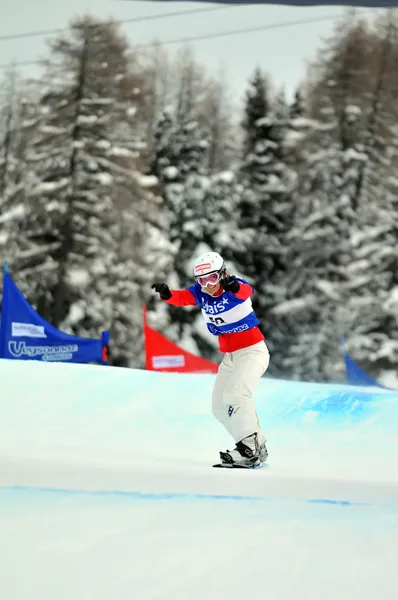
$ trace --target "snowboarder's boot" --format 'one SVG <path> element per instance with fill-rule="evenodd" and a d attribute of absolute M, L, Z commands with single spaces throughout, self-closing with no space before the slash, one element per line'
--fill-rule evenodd
<path fill-rule="evenodd" d="M 237 443 L 235 449 L 231 451 L 227 450 L 226 452 L 220 452 L 220 457 L 223 464 L 233 464 L 250 467 L 258 466 L 267 459 L 268 453 L 266 448 L 265 441 L 260 445 L 259 445 L 257 432 L 245 438 Z"/>

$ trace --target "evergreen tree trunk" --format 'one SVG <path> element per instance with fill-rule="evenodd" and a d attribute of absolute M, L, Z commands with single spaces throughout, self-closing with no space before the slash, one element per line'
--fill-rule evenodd
<path fill-rule="evenodd" d="M 78 143 L 80 140 L 81 131 L 79 122 L 79 118 L 81 114 L 81 103 L 84 97 L 90 38 L 93 34 L 93 29 L 89 32 L 85 26 L 83 33 L 83 45 L 79 61 L 79 70 L 77 76 L 75 95 L 73 100 L 75 108 L 74 121 L 72 128 L 71 135 L 72 139 L 68 178 L 70 183 L 68 192 L 67 207 L 64 219 L 60 229 L 61 241 L 57 258 L 59 266 L 58 269 L 58 278 L 55 286 L 53 290 L 53 304 L 50 310 L 50 318 L 55 327 L 59 327 L 62 322 L 65 318 L 68 311 L 67 303 L 68 289 L 66 282 L 69 255 L 74 250 L 73 231 L 72 223 L 74 212 L 74 202 L 76 197 L 77 183 Z"/>

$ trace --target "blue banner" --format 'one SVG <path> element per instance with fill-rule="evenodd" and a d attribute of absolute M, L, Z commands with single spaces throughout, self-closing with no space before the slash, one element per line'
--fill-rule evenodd
<path fill-rule="evenodd" d="M 41 317 L 28 302 L 13 281 L 9 272 L 5 268 L 3 284 L 3 296 L 0 326 L 0 358 L 27 360 L 36 360 L 50 362 L 93 363 L 107 364 L 107 353 L 110 336 L 108 332 L 103 332 L 100 340 L 81 338 L 61 332 Z"/>
<path fill-rule="evenodd" d="M 341 341 L 343 349 L 343 355 L 345 363 L 346 371 L 346 376 L 348 383 L 352 385 L 367 386 L 372 386 L 384 388 L 385 386 L 381 385 L 364 371 L 349 355 L 346 350 L 344 338 L 342 336 Z"/>

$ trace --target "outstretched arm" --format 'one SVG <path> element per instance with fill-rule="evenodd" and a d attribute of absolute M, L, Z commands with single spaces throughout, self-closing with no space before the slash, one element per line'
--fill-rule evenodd
<path fill-rule="evenodd" d="M 169 304 L 176 306 L 191 306 L 196 305 L 196 301 L 194 295 L 188 290 L 170 290 L 171 298 L 164 300 Z"/>
<path fill-rule="evenodd" d="M 176 306 L 191 306 L 196 305 L 195 297 L 190 290 L 170 290 L 167 284 L 163 283 L 156 283 L 152 285 L 152 289 L 159 293 L 161 299 L 169 304 Z"/>

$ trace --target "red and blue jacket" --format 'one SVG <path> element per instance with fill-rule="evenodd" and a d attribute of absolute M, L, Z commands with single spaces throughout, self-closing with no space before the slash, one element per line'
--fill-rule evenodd
<path fill-rule="evenodd" d="M 176 306 L 190 306 L 199 305 L 209 333 L 218 337 L 220 351 L 224 353 L 232 352 L 252 345 L 264 340 L 264 336 L 258 328 L 259 322 L 253 310 L 251 299 L 254 289 L 245 280 L 237 278 L 240 284 L 240 288 L 236 294 L 222 288 L 213 296 L 207 293 L 197 282 L 185 290 L 170 290 L 172 297 L 164 302 Z"/>

